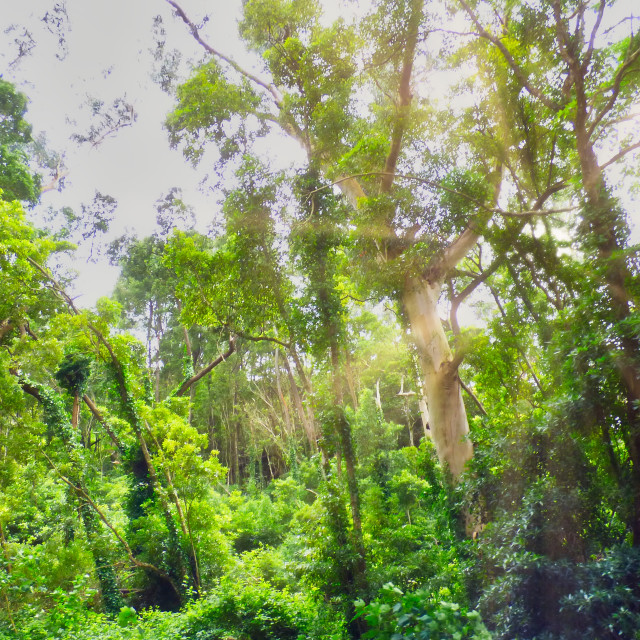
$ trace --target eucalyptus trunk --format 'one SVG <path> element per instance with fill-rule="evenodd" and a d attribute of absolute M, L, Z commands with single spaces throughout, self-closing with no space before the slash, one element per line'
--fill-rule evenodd
<path fill-rule="evenodd" d="M 468 461 L 472 458 L 473 450 L 472 445 L 468 438 L 469 430 L 458 371 L 458 363 L 453 356 L 439 316 L 437 304 L 441 287 L 439 282 L 433 283 L 414 277 L 407 277 L 403 296 L 403 302 L 418 353 L 423 376 L 424 391 L 427 402 L 431 436 L 441 463 L 446 465 L 454 478 L 459 477 Z"/>

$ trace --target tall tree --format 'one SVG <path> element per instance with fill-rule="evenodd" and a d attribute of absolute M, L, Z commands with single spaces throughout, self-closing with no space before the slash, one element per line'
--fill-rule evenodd
<path fill-rule="evenodd" d="M 595 307 L 597 322 L 611 328 L 608 339 L 608 356 L 618 369 L 619 381 L 627 402 L 627 429 L 625 443 L 632 466 L 634 506 L 631 524 L 635 545 L 640 545 L 640 415 L 638 411 L 640 396 L 640 343 L 634 329 L 637 297 L 638 269 L 629 244 L 629 231 L 625 214 L 606 178 L 606 169 L 627 157 L 640 147 L 640 141 L 632 138 L 629 144 L 615 145 L 620 127 L 638 117 L 633 111 L 637 103 L 637 74 L 640 69 L 640 42 L 638 34 L 628 23 L 632 18 L 614 12 L 623 5 L 617 3 L 610 8 L 605 2 L 591 3 L 580 0 L 566 3 L 550 0 L 537 7 L 495 7 L 496 23 L 484 23 L 480 11 L 484 3 L 475 8 L 463 0 L 458 1 L 484 46 L 480 51 L 495 50 L 503 61 L 505 71 L 524 92 L 527 102 L 539 111 L 548 129 L 558 131 L 571 146 L 575 158 L 574 169 L 580 177 L 576 194 L 580 201 L 581 221 L 577 229 L 576 240 L 591 269 L 586 279 L 588 290 L 600 289 L 602 296 Z"/>
<path fill-rule="evenodd" d="M 469 163 L 466 174 L 453 172 L 447 187 L 447 174 L 464 155 L 446 159 L 433 153 L 429 136 L 428 101 L 415 93 L 416 68 L 425 66 L 425 35 L 430 19 L 422 1 L 376 2 L 357 30 L 340 20 L 326 27 L 318 2 L 245 3 L 240 30 L 247 47 L 262 54 L 267 80 L 245 69 L 208 43 L 194 22 L 175 1 L 168 1 L 210 57 L 178 91 L 178 105 L 166 122 L 173 144 L 182 144 L 186 157 L 198 161 L 209 138 L 219 144 L 223 161 L 230 161 L 241 147 L 273 127 L 298 141 L 306 153 L 308 164 L 339 186 L 353 209 L 352 220 L 360 236 L 360 261 L 370 265 L 369 287 L 379 295 L 399 298 L 410 324 L 422 366 L 432 434 L 441 459 L 457 478 L 472 454 L 458 371 L 463 351 L 453 353 L 439 317 L 438 304 L 443 284 L 455 274 L 455 269 L 477 243 L 496 208 L 502 172 L 499 162 Z M 465 206 L 451 209 L 441 193 L 457 194 Z"/>

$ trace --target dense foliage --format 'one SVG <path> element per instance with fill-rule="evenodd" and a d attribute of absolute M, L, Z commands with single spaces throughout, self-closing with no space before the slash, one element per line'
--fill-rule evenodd
<path fill-rule="evenodd" d="M 171 0 L 170 7 L 208 57 L 177 84 L 174 108 L 165 121 L 170 141 L 195 165 L 213 157 L 221 215 L 208 234 L 197 232 L 177 186 L 158 202 L 158 230 L 147 238 L 121 237 L 105 250 L 122 275 L 112 295 L 89 309 L 78 307 L 66 290 L 70 277 L 55 259 L 89 218 L 79 241 L 94 243 L 115 209 L 115 200 L 96 192 L 95 211 L 63 211 L 63 229 L 47 230 L 36 205 L 41 194 L 24 95 L 0 78 L 0 639 L 345 640 L 640 638 L 640 265 L 630 230 L 629 201 L 611 186 L 619 179 L 634 184 L 640 54 L 637 18 L 625 13 L 624 3 L 548 0 L 537 3 L 485 1 L 426 4 L 419 0 L 377 0 L 334 22 L 314 0 L 245 0 L 238 34 L 255 65 L 249 71 L 208 43 L 203 26 Z M 300 148 L 286 168 L 271 148 L 287 136 Z M 443 72 L 452 78 L 445 99 L 431 95 L 427 82 Z M 457 316 L 463 304 L 474 311 L 464 323 Z"/>

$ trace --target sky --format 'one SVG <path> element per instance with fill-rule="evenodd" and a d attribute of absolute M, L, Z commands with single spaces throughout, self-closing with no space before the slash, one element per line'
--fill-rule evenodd
<path fill-rule="evenodd" d="M 162 15 L 169 45 L 183 52 L 185 60 L 198 60 L 202 53 L 181 22 L 173 18 L 170 6 L 161 0 L 108 0 L 66 0 L 68 23 L 65 32 L 65 51 L 59 46 L 57 36 L 47 30 L 41 18 L 56 5 L 55 0 L 30 0 L 26 2 L 4 2 L 0 25 L 4 34 L 0 48 L 0 73 L 29 97 L 28 120 L 34 127 L 34 133 L 45 131 L 50 149 L 63 153 L 68 172 L 62 192 L 45 192 L 41 205 L 31 213 L 36 218 L 50 207 L 79 206 L 92 200 L 96 190 L 117 198 L 118 208 L 109 235 L 114 238 L 129 229 L 142 236 L 151 233 L 155 226 L 155 202 L 173 187 L 181 187 L 185 201 L 195 208 L 199 229 L 204 230 L 217 213 L 216 195 L 198 188 L 203 171 L 196 171 L 184 160 L 179 150 L 171 150 L 162 124 L 174 101 L 152 79 L 153 21 L 155 15 Z M 86 132 L 90 114 L 86 104 L 89 96 L 110 102 L 122 96 L 134 106 L 137 116 L 134 125 L 123 129 L 94 148 L 89 144 L 79 145 L 70 139 L 72 134 Z M 206 26 L 206 33 L 220 49 L 241 56 L 243 52 L 235 51 L 239 2 L 185 0 L 182 7 L 197 21 L 209 10 L 211 17 Z M 118 271 L 101 261 L 97 264 L 86 262 L 86 251 L 81 250 L 73 265 L 79 276 L 74 292 L 80 305 L 91 306 L 99 296 L 110 294 Z M 29 29 L 36 43 L 32 52 L 13 65 L 16 54 L 14 39 L 24 27 Z"/>

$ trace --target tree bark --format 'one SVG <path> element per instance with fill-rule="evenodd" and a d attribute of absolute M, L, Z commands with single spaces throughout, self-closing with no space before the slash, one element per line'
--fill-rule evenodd
<path fill-rule="evenodd" d="M 317 452 L 317 439 L 315 427 L 312 414 L 307 415 L 304 408 L 301 395 L 293 375 L 286 353 L 283 356 L 283 361 L 286 369 L 291 390 L 292 398 L 300 421 L 303 426 L 310 450 L 312 454 Z"/>
<path fill-rule="evenodd" d="M 22 379 L 16 371 L 9 371 L 19 378 L 19 383 L 24 392 L 35 398 L 44 407 L 47 417 L 47 425 L 62 441 L 68 453 L 74 475 L 73 487 L 79 500 L 80 514 L 87 538 L 87 543 L 93 557 L 96 574 L 100 587 L 102 604 L 106 614 L 116 614 L 124 603 L 119 589 L 115 570 L 99 534 L 96 520 L 88 500 L 88 494 L 82 480 L 82 453 L 75 428 L 71 424 L 67 416 L 61 413 L 57 404 L 48 396 L 41 393 L 43 388 Z M 84 497 L 77 491 L 80 486 Z M 76 392 L 74 399 L 77 404 L 77 396 Z"/>
<path fill-rule="evenodd" d="M 583 187 L 586 201 L 582 216 L 582 243 L 587 253 L 595 251 L 596 262 L 601 268 L 609 294 L 611 312 L 616 322 L 622 323 L 630 316 L 632 296 L 627 287 L 631 275 L 624 254 L 624 242 L 619 239 L 620 228 L 624 226 L 621 210 L 606 183 L 603 170 L 598 163 L 588 124 L 589 108 L 585 85 L 585 76 L 587 69 L 580 65 L 575 57 L 567 53 L 567 61 L 574 74 L 577 101 L 574 129 Z M 634 507 L 631 525 L 634 546 L 640 547 L 640 369 L 638 362 L 640 351 L 640 342 L 635 334 L 622 327 L 618 365 L 621 381 L 626 393 L 627 413 L 630 431 L 626 444 L 632 463 L 632 476 Z M 558 39 L 562 36 L 560 22 L 557 17 L 559 34 Z"/>
<path fill-rule="evenodd" d="M 220 355 L 197 373 L 184 381 L 174 393 L 175 396 L 182 396 L 194 384 L 213 370 L 217 366 L 231 356 L 234 352 L 236 347 L 235 344 L 235 340 L 232 336 L 229 341 L 229 349 L 225 353 Z"/>
<path fill-rule="evenodd" d="M 468 438 L 469 428 L 457 370 L 458 364 L 453 357 L 438 312 L 437 304 L 441 287 L 441 283 L 433 283 L 410 276 L 406 281 L 403 297 L 403 301 L 417 349 L 424 380 L 424 391 L 429 411 L 429 423 L 433 440 L 441 463 L 447 466 L 454 479 L 459 477 L 473 454 L 472 445 Z"/>
<path fill-rule="evenodd" d="M 78 427 L 79 413 L 79 395 L 77 391 L 73 393 L 72 416 L 71 423 L 72 427 L 75 431 Z"/>

